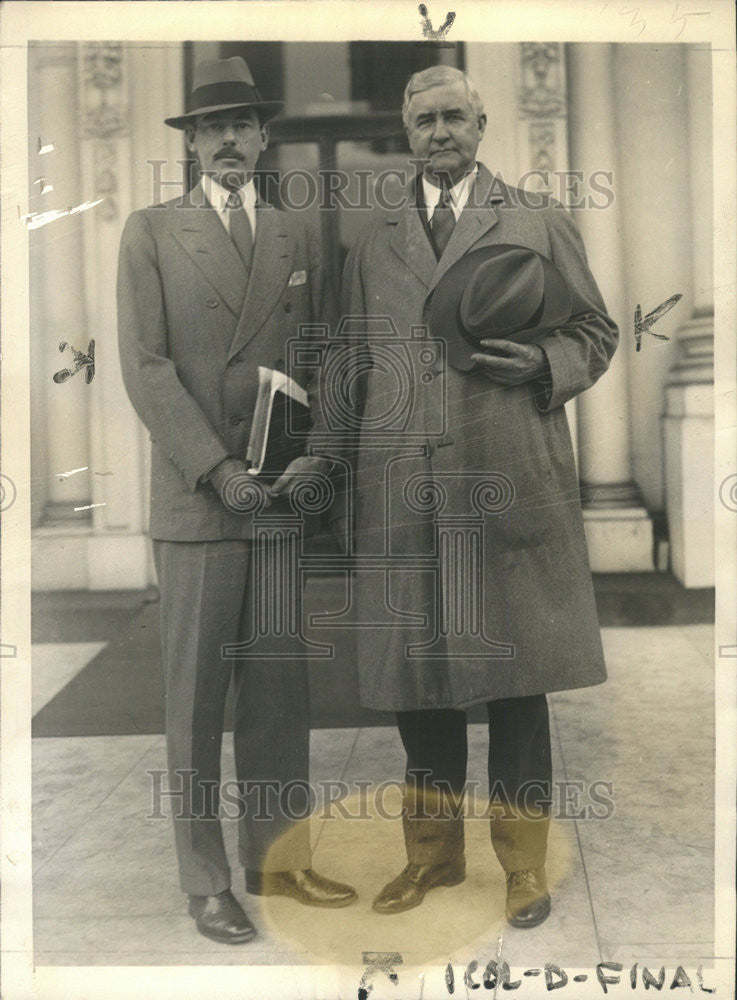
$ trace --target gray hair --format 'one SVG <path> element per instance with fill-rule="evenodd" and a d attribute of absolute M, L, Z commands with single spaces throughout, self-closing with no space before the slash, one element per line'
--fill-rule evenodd
<path fill-rule="evenodd" d="M 476 118 L 480 118 L 484 113 L 483 103 L 475 86 L 467 74 L 457 68 L 445 65 L 437 65 L 415 73 L 410 78 L 405 88 L 402 109 L 402 117 L 405 128 L 409 125 L 409 105 L 412 97 L 433 87 L 461 82 L 464 84 L 468 101 Z"/>

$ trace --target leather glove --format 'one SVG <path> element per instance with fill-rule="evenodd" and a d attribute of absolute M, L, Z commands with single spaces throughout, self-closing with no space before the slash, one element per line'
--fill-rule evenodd
<path fill-rule="evenodd" d="M 208 475 L 208 479 L 218 493 L 224 505 L 229 512 L 237 514 L 253 513 L 257 509 L 263 509 L 269 506 L 271 501 L 268 489 L 254 476 L 248 474 L 246 464 L 238 459 L 228 458 L 220 462 Z"/>
<path fill-rule="evenodd" d="M 284 472 L 269 489 L 270 495 L 274 497 L 284 494 L 288 496 L 301 477 L 306 475 L 317 474 L 328 476 L 332 469 L 333 463 L 327 459 L 317 456 L 299 456 L 290 463 Z"/>

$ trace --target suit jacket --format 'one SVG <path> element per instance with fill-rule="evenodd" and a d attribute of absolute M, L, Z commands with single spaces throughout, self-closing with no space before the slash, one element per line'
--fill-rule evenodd
<path fill-rule="evenodd" d="M 396 334 L 378 336 L 376 321 L 364 323 L 360 367 L 368 370 L 357 472 L 357 534 L 360 556 L 367 557 L 356 579 L 360 692 L 365 706 L 393 710 L 465 706 L 479 701 L 579 687 L 603 681 L 605 673 L 582 521 L 577 475 L 563 403 L 593 384 L 607 368 L 618 337 L 588 266 L 582 241 L 568 213 L 554 200 L 529 208 L 529 195 L 504 185 L 481 166 L 470 196 L 439 262 L 423 228 L 412 187 L 406 190 L 402 208 L 378 216 L 359 238 L 347 259 L 344 276 L 344 314 L 391 318 Z M 527 246 L 552 260 L 567 278 L 573 304 L 571 320 L 539 341 L 549 361 L 550 383 L 545 395 L 535 383 L 503 388 L 477 370 L 462 374 L 444 363 L 442 349 L 423 350 L 417 334 L 438 281 L 461 256 L 480 247 L 504 243 Z M 443 330 L 427 331 L 442 344 Z M 391 404 L 407 396 L 404 409 Z M 392 349 L 400 361 L 390 364 Z"/>
<path fill-rule="evenodd" d="M 335 320 L 318 242 L 301 221 L 264 203 L 258 203 L 253 260 L 249 281 L 232 240 L 198 184 L 188 196 L 132 213 L 122 235 L 118 277 L 118 332 L 123 378 L 132 403 L 150 433 L 152 444 L 150 536 L 157 539 L 188 541 L 251 537 L 251 516 L 228 513 L 214 489 L 201 478 L 224 458 L 245 456 L 258 383 L 257 366 L 282 367 L 309 392 L 316 430 L 320 427 L 319 375 L 314 368 L 290 363 L 289 342 L 300 337 L 300 325 Z"/>

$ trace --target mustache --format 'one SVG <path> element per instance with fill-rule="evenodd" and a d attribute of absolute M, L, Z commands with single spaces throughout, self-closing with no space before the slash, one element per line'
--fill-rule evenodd
<path fill-rule="evenodd" d="M 236 159 L 242 162 L 245 162 L 245 158 L 243 154 L 234 149 L 230 149 L 226 147 L 217 152 L 214 157 L 215 160 L 222 158 Z"/>

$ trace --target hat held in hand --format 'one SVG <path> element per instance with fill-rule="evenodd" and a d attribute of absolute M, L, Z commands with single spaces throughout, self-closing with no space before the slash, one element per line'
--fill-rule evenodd
<path fill-rule="evenodd" d="M 477 365 L 471 354 L 485 352 L 480 342 L 487 339 L 504 339 L 528 344 L 568 320 L 571 312 L 570 293 L 564 277 L 551 261 L 527 247 L 503 244 L 478 249 L 460 258 L 441 278 L 429 303 L 428 322 L 431 336 L 446 340 L 448 361 L 458 371 L 469 371 Z"/>
<path fill-rule="evenodd" d="M 226 59 L 204 61 L 198 64 L 194 72 L 193 87 L 185 114 L 165 119 L 166 124 L 179 129 L 184 129 L 199 117 L 220 111 L 242 108 L 252 108 L 256 110 L 262 123 L 278 114 L 285 107 L 282 101 L 264 101 L 254 82 L 250 69 L 242 57 L 236 56 Z"/>

